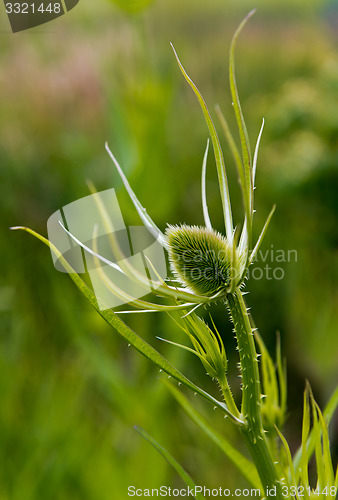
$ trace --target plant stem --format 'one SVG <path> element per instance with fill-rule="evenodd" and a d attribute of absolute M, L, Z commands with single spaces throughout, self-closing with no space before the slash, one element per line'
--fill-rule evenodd
<path fill-rule="evenodd" d="M 233 398 L 233 395 L 227 380 L 227 377 L 224 377 L 224 379 L 219 381 L 224 400 L 228 408 L 235 417 L 240 418 L 240 413 L 235 402 Z"/>
<path fill-rule="evenodd" d="M 264 489 L 263 496 L 266 496 L 267 489 L 276 489 L 276 499 L 283 499 L 282 493 L 277 472 L 271 455 L 263 427 L 260 409 L 261 392 L 257 357 L 253 335 L 247 311 L 241 291 L 237 288 L 234 293 L 228 295 L 228 305 L 235 330 L 239 352 L 242 380 L 242 401 L 241 412 L 243 417 L 247 423 L 241 430 L 250 453 L 255 464 Z"/>

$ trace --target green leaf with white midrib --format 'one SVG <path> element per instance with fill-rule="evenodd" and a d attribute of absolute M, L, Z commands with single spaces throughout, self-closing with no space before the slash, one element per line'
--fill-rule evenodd
<path fill-rule="evenodd" d="M 202 167 L 201 189 L 202 199 L 202 204 L 203 214 L 205 225 L 208 229 L 212 229 L 212 225 L 210 219 L 207 202 L 206 193 L 206 171 L 207 159 L 209 147 L 209 139 L 208 139 L 206 148 L 203 160 Z"/>
<path fill-rule="evenodd" d="M 148 215 L 146 210 L 141 204 L 131 187 L 124 173 L 117 160 L 110 149 L 106 142 L 105 147 L 116 168 L 131 199 L 141 219 L 146 226 L 153 229 L 158 240 L 162 245 L 165 245 L 166 239 L 164 235 L 160 229 L 156 225 L 149 215 Z"/>
<path fill-rule="evenodd" d="M 247 219 L 250 219 L 250 212 L 251 208 L 250 203 L 250 197 L 249 192 L 246 187 L 246 183 L 245 174 L 240 154 L 228 124 L 219 106 L 216 106 L 216 112 L 220 121 L 222 127 L 234 160 L 238 175 L 242 194 L 245 213 Z"/>

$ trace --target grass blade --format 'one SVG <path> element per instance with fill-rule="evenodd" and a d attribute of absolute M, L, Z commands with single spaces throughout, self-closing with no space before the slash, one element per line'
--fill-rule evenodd
<path fill-rule="evenodd" d="M 325 468 L 323 458 L 323 454 L 321 436 L 321 431 L 319 423 L 317 410 L 313 395 L 310 389 L 309 395 L 312 411 L 313 423 L 312 427 L 313 431 L 315 446 L 315 452 L 316 464 L 318 480 L 319 491 L 323 490 L 326 484 L 325 477 Z"/>
<path fill-rule="evenodd" d="M 309 485 L 308 473 L 308 469 L 309 459 L 310 459 L 307 447 L 307 442 L 310 430 L 310 414 L 309 393 L 308 386 L 304 392 L 303 405 L 303 415 L 302 432 L 301 455 L 300 466 L 297 471 L 297 467 L 294 467 L 296 472 L 296 480 L 300 476 L 302 480 L 303 485 L 306 489 Z"/>
<path fill-rule="evenodd" d="M 338 385 L 326 406 L 326 407 L 323 414 L 328 425 L 330 421 L 331 421 L 332 417 L 338 406 Z"/>
<path fill-rule="evenodd" d="M 165 459 L 175 470 L 188 487 L 192 489 L 196 494 L 193 498 L 197 500 L 205 500 L 205 497 L 197 490 L 197 486 L 189 474 L 185 470 L 169 452 L 164 448 L 153 438 L 141 428 L 137 426 L 135 426 L 136 431 L 154 447 Z"/>
<path fill-rule="evenodd" d="M 314 401 L 317 412 L 322 438 L 322 450 L 323 452 L 322 457 L 322 461 L 324 466 L 325 474 L 325 485 L 334 486 L 334 474 L 332 461 L 330 449 L 330 443 L 327 426 L 321 411 L 317 403 Z"/>
<path fill-rule="evenodd" d="M 279 387 L 279 402 L 283 419 L 284 420 L 287 408 L 287 380 L 286 363 L 282 361 L 280 335 L 277 331 L 277 339 L 276 358 L 277 368 Z"/>
<path fill-rule="evenodd" d="M 338 406 L 338 387 L 337 387 L 326 406 L 326 407 L 323 413 L 324 418 L 327 426 L 328 426 Z M 314 439 L 313 432 L 311 432 L 309 437 L 307 445 L 308 449 L 309 459 L 312 455 L 314 450 Z M 298 468 L 301 460 L 302 448 L 300 447 L 295 454 L 293 462 L 296 470 Z"/>
<path fill-rule="evenodd" d="M 187 414 L 195 423 L 224 453 L 243 475 L 254 488 L 261 488 L 260 479 L 253 463 L 243 455 L 226 440 L 223 436 L 213 429 L 211 425 L 207 421 L 197 410 L 195 410 L 186 397 L 172 384 L 164 379 L 164 383 L 165 383 L 172 394 Z"/>
<path fill-rule="evenodd" d="M 293 465 L 291 452 L 288 444 L 285 438 L 276 425 L 275 428 L 283 444 L 284 448 L 286 452 L 287 462 L 289 467 L 289 471 L 290 477 L 292 484 L 296 486 L 297 485 L 296 481 L 295 472 Z"/>

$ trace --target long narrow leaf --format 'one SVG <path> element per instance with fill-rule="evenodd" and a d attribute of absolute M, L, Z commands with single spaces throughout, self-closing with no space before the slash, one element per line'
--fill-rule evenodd
<path fill-rule="evenodd" d="M 185 70 L 179 59 L 177 54 L 172 44 L 171 45 L 179 66 L 183 75 L 195 94 L 200 104 L 208 127 L 212 142 L 214 151 L 218 176 L 221 197 L 225 223 L 226 233 L 227 238 L 231 243 L 233 235 L 233 225 L 230 198 L 223 154 L 220 144 L 219 138 L 207 106 L 200 92 Z"/>
<path fill-rule="evenodd" d="M 321 411 L 317 403 L 315 401 L 315 405 L 318 415 L 318 419 L 322 437 L 322 449 L 323 453 L 322 458 L 322 462 L 324 466 L 325 474 L 325 482 L 324 486 L 327 485 L 334 486 L 334 474 L 332 461 L 330 449 L 330 443 L 327 426 Z"/>
<path fill-rule="evenodd" d="M 289 468 L 289 483 L 290 483 L 295 486 L 297 485 L 296 481 L 295 472 L 293 465 L 291 452 L 288 444 L 285 438 L 276 425 L 275 428 L 283 444 L 284 448 L 286 452 L 287 461 Z"/>
<path fill-rule="evenodd" d="M 146 209 L 142 206 L 131 187 L 124 173 L 117 160 L 111 151 L 107 143 L 106 142 L 105 147 L 110 157 L 113 161 L 118 172 L 131 199 L 140 217 L 146 226 L 154 230 L 154 234 L 160 243 L 164 246 L 166 242 L 166 239 L 164 235 L 156 225 L 149 215 L 147 214 Z"/>
<path fill-rule="evenodd" d="M 312 427 L 314 436 L 315 446 L 315 452 L 316 464 L 318 480 L 317 484 L 319 487 L 319 491 L 323 490 L 325 486 L 327 486 L 325 478 L 325 467 L 323 459 L 323 454 L 321 436 L 321 430 L 318 418 L 318 414 L 316 406 L 313 395 L 311 389 L 309 389 L 309 395 L 312 411 L 313 424 Z"/>
<path fill-rule="evenodd" d="M 195 409 L 193 407 L 185 396 L 172 384 L 164 379 L 164 383 L 165 383 L 172 394 L 187 414 L 195 423 L 224 453 L 243 475 L 254 488 L 261 488 L 261 483 L 257 472 L 253 463 L 243 455 L 226 440 L 226 438 L 216 431 L 199 412 Z"/>
<path fill-rule="evenodd" d="M 279 331 L 277 334 L 276 361 L 279 385 L 279 401 L 282 415 L 284 420 L 287 407 L 287 381 L 286 364 L 282 361 L 281 350 L 281 345 Z"/>
<path fill-rule="evenodd" d="M 252 10 L 241 23 L 235 33 L 232 40 L 230 50 L 230 61 L 229 65 L 230 75 L 230 86 L 234 109 L 236 117 L 242 148 L 243 162 L 245 171 L 246 189 L 251 201 L 251 210 L 252 208 L 253 183 L 252 180 L 252 164 L 250 146 L 248 134 L 239 99 L 235 75 L 235 48 L 238 37 L 241 31 L 249 19 L 256 11 Z M 249 227 L 251 228 L 250 222 L 248 219 Z M 249 242 L 250 240 L 250 229 L 249 230 Z"/>
<path fill-rule="evenodd" d="M 202 178 L 201 182 L 202 200 L 203 213 L 205 225 L 208 229 L 212 229 L 212 226 L 208 210 L 206 194 L 206 171 L 207 159 L 209 147 L 209 139 L 208 139 L 202 165 Z"/>
<path fill-rule="evenodd" d="M 308 388 L 304 391 L 303 408 L 303 412 L 302 435 L 302 440 L 301 447 L 302 451 L 301 454 L 300 467 L 299 471 L 295 466 L 296 477 L 298 481 L 299 474 L 302 479 L 302 483 L 305 488 L 309 486 L 308 472 L 309 456 L 307 446 L 307 442 L 310 430 L 310 409 Z"/>
<path fill-rule="evenodd" d="M 254 262 L 253 261 L 259 249 L 264 237 L 270 222 L 275 210 L 276 206 L 274 205 L 268 216 L 266 221 L 261 232 L 256 244 L 251 254 L 250 258 L 250 262 Z"/>
<path fill-rule="evenodd" d="M 257 168 L 257 164 L 258 154 L 260 142 L 264 127 L 264 117 L 262 123 L 262 124 L 257 140 L 254 155 L 253 163 L 252 176 L 253 188 L 254 190 L 256 172 Z"/>
<path fill-rule="evenodd" d="M 334 392 L 326 406 L 325 411 L 324 409 L 323 415 L 327 425 L 328 426 L 338 406 L 338 386 Z M 307 446 L 309 457 L 310 459 L 314 450 L 314 437 L 313 432 L 311 432 L 308 441 Z M 302 450 L 301 446 L 297 451 L 294 456 L 294 461 L 293 459 L 295 469 L 298 468 L 301 460 Z"/>
<path fill-rule="evenodd" d="M 336 410 L 338 406 L 338 385 L 334 392 L 326 406 L 326 407 L 323 414 L 328 425 L 332 418 L 332 417 Z"/>
<path fill-rule="evenodd" d="M 205 500 L 205 498 L 198 490 L 197 486 L 189 474 L 185 470 L 169 452 L 164 448 L 153 438 L 141 428 L 137 426 L 135 426 L 136 431 L 154 447 L 165 459 L 175 470 L 188 487 L 192 489 L 195 494 L 194 498 L 197 500 Z"/>
<path fill-rule="evenodd" d="M 245 173 L 239 151 L 236 144 L 231 132 L 228 124 L 219 106 L 216 106 L 216 111 L 218 116 L 226 138 L 236 166 L 240 185 L 242 193 L 243 202 L 246 218 L 250 220 L 250 209 L 251 211 L 250 202 L 250 197 L 249 192 L 246 188 L 246 184 Z"/>

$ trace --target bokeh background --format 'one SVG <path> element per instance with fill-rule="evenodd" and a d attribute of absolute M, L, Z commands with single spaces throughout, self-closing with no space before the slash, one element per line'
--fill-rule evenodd
<path fill-rule="evenodd" d="M 106 500 L 127 498 L 127 487 L 183 486 L 178 477 L 157 452 L 135 432 L 134 425 L 140 425 L 163 445 L 187 468 L 198 483 L 211 487 L 237 488 L 248 486 L 218 449 L 190 422 L 167 391 L 155 367 L 129 348 L 83 299 L 68 277 L 54 270 L 48 249 L 25 233 L 10 233 L 10 225 L 27 225 L 46 235 L 46 219 L 62 206 L 88 194 L 86 179 L 91 179 L 99 190 L 116 187 L 127 225 L 140 222 L 103 147 L 107 139 L 140 199 L 162 229 L 169 223 L 201 224 L 200 169 L 208 131 L 196 100 L 180 74 L 168 42 L 173 42 L 188 72 L 201 89 L 212 111 L 217 102 L 234 127 L 228 80 L 228 50 L 232 34 L 243 16 L 255 6 L 259 10 L 242 33 L 237 49 L 237 80 L 250 135 L 254 143 L 263 117 L 267 120 L 260 150 L 257 184 L 256 235 L 274 202 L 278 206 L 262 250 L 269 251 L 268 264 L 284 268 L 284 280 L 251 280 L 248 301 L 267 346 L 274 351 L 277 330 L 281 336 L 283 355 L 288 359 L 289 417 L 285 431 L 294 451 L 300 442 L 302 396 L 306 377 L 323 407 L 338 382 L 337 288 L 338 266 L 338 9 L 336 1 L 314 0 L 200 1 L 82 0 L 76 8 L 51 24 L 13 35 L 2 10 L 0 22 L 1 223 L 0 332 L 0 500 Z M 165 315 L 157 314 L 126 317 L 127 323 L 173 361 L 185 374 L 216 393 L 195 358 L 157 340 L 156 335 L 182 342 L 181 334 Z M 223 308 L 211 308 L 228 350 L 230 379 L 238 389 L 234 339 Z M 210 156 L 208 176 L 208 192 L 213 225 L 223 231 L 215 168 Z M 240 195 L 230 154 L 223 140 L 237 222 L 242 218 Z M 239 448 L 243 447 L 233 427 L 214 412 L 214 424 Z M 270 250 L 297 250 L 297 261 L 272 263 Z M 337 457 L 337 417 L 331 428 L 333 451 Z M 209 407 L 194 397 L 195 404 L 207 415 Z"/>

